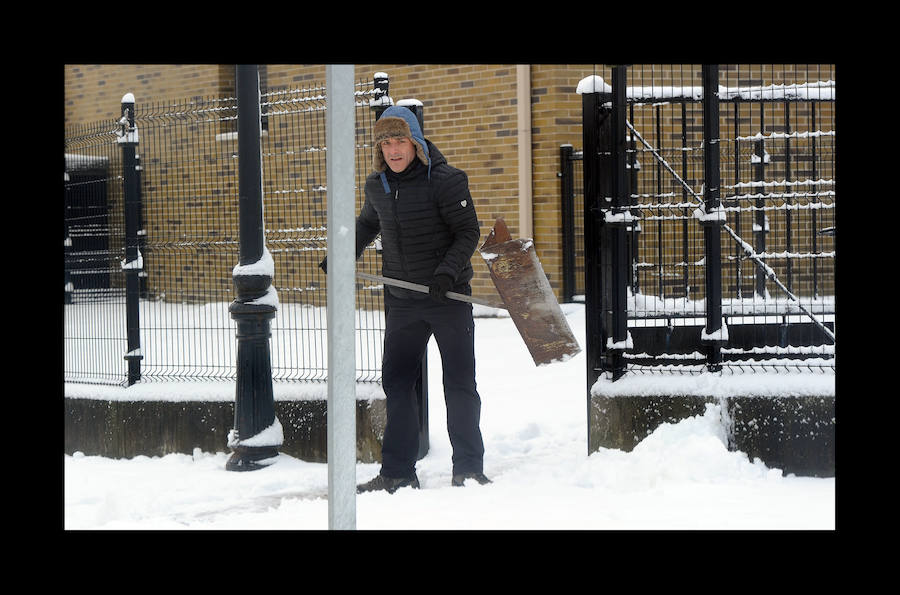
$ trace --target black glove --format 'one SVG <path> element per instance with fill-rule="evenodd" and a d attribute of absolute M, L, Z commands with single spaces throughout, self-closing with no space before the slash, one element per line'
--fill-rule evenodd
<path fill-rule="evenodd" d="M 447 293 L 452 286 L 453 280 L 449 275 L 439 274 L 429 283 L 429 294 L 432 299 L 439 303 L 448 303 Z"/>
<path fill-rule="evenodd" d="M 319 268 L 321 268 L 324 273 L 327 274 L 327 256 L 318 264 Z"/>

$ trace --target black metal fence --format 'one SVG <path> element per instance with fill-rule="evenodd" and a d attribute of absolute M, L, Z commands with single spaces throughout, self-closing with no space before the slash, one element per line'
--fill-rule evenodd
<path fill-rule="evenodd" d="M 99 382 L 122 383 L 126 373 L 124 356 L 127 352 L 125 329 L 125 290 L 124 273 L 120 263 L 124 258 L 124 193 L 121 171 L 121 152 L 116 143 L 115 122 L 76 127 L 67 131 L 65 162 L 64 271 L 65 328 L 64 333 L 66 379 L 92 379 Z"/>
<path fill-rule="evenodd" d="M 563 269 L 562 280 L 562 302 L 584 302 L 584 217 L 583 152 L 575 150 L 571 144 L 565 144 L 560 147 L 560 176 L 562 239 Z"/>
<path fill-rule="evenodd" d="M 588 354 L 591 379 L 606 371 L 616 378 L 626 371 L 663 371 L 694 372 L 709 369 L 833 369 L 834 346 L 835 222 L 835 88 L 833 67 L 722 66 L 706 67 L 617 67 L 581 82 L 584 111 L 584 151 L 560 148 L 564 231 L 564 258 L 567 300 L 585 292 L 588 324 L 600 340 Z M 585 289 L 576 285 L 579 266 L 584 266 Z M 584 255 L 577 242 L 579 226 L 585 230 Z M 721 326 L 711 327 L 711 316 L 718 316 Z"/>
<path fill-rule="evenodd" d="M 112 120 L 67 129 L 65 149 L 65 380 L 71 382 L 131 384 L 126 363 L 138 362 L 141 379 L 235 379 L 235 327 L 227 309 L 233 298 L 232 268 L 238 263 L 237 101 L 234 97 L 194 98 L 163 103 L 137 102 L 130 114 L 137 130 L 135 153 L 138 203 L 135 238 L 126 241 L 126 179 L 131 174 L 123 160 L 123 126 Z M 279 310 L 271 329 L 273 380 L 325 380 L 327 376 L 326 275 L 317 267 L 326 251 L 325 85 L 312 84 L 297 89 L 270 89 L 261 95 L 266 246 L 274 261 Z M 382 287 L 360 284 L 357 293 L 357 381 L 380 382 L 383 321 Z M 358 208 L 362 203 L 363 180 L 371 165 L 370 131 L 382 98 L 387 95 L 387 79 L 358 81 L 356 91 Z M 130 349 L 125 320 L 139 319 L 140 349 Z M 359 262 L 358 269 L 375 273 L 378 268 L 378 252 L 373 246 Z M 128 273 L 138 279 L 139 300 L 125 299 Z"/>

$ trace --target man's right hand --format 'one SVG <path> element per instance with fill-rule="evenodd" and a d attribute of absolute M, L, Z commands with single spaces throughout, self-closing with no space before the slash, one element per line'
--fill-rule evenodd
<path fill-rule="evenodd" d="M 431 298 L 438 303 L 445 304 L 449 302 L 449 298 L 445 297 L 451 287 L 453 282 L 452 278 L 447 275 L 441 274 L 437 274 L 429 285 L 429 293 Z"/>

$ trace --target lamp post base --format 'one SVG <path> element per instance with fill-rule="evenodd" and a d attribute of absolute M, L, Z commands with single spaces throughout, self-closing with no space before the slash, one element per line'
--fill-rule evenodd
<path fill-rule="evenodd" d="M 278 454 L 278 448 L 281 443 L 281 428 L 275 413 L 272 383 L 271 360 L 269 348 L 270 322 L 275 316 L 276 308 L 271 305 L 261 305 L 236 301 L 228 308 L 237 326 L 237 368 L 234 436 L 229 438 L 229 446 L 234 451 L 226 464 L 226 471 L 250 471 L 268 466 Z M 235 277 L 235 284 L 240 295 L 249 282 L 260 280 L 248 277 Z M 267 436 L 266 440 L 259 440 L 259 434 L 270 428 L 277 428 L 277 436 Z M 263 277 L 259 277 L 262 281 L 269 282 Z"/>
<path fill-rule="evenodd" d="M 248 471 L 257 470 L 271 465 L 279 454 L 277 447 L 236 447 L 226 463 L 225 467 L 227 471 Z"/>

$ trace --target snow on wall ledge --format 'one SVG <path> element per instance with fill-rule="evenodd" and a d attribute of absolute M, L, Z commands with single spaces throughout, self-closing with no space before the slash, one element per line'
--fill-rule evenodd
<path fill-rule="evenodd" d="M 129 387 L 120 386 L 66 383 L 64 387 L 65 398 L 90 399 L 116 401 L 160 401 L 177 402 L 210 401 L 215 402 L 234 401 L 236 388 L 234 381 L 191 381 L 179 382 L 139 382 Z M 273 397 L 277 401 L 327 400 L 328 382 L 273 382 Z M 384 391 L 380 384 L 370 383 L 356 383 L 356 397 L 358 401 L 362 400 L 385 399 Z"/>
<path fill-rule="evenodd" d="M 615 382 L 603 377 L 599 378 L 590 391 L 591 396 L 606 397 L 640 397 L 681 396 L 727 398 L 734 397 L 835 397 L 835 373 L 785 372 L 773 373 L 762 372 L 733 374 L 725 374 L 708 372 L 696 375 L 662 374 L 627 374 Z"/>

